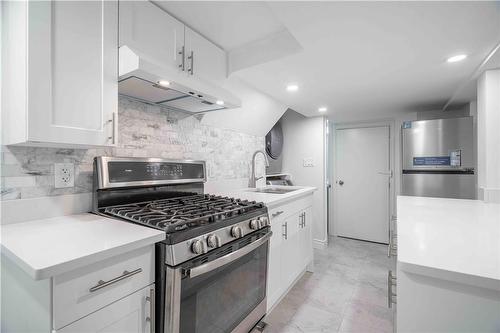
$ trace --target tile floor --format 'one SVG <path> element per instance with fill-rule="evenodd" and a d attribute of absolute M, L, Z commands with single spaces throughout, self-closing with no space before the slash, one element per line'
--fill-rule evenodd
<path fill-rule="evenodd" d="M 387 246 L 378 244 L 335 237 L 329 239 L 328 249 L 314 251 L 314 273 L 305 273 L 292 289 L 273 310 L 265 320 L 268 324 L 263 333 L 290 333 L 303 332 L 308 333 L 329 332 L 392 332 L 393 328 L 392 317 L 392 310 L 387 308 L 387 269 L 393 269 L 393 260 L 386 257 Z"/>

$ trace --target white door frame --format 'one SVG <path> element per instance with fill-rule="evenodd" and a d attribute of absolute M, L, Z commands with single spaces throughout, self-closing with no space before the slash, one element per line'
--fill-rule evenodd
<path fill-rule="evenodd" d="M 396 173 L 395 156 L 395 141 L 396 125 L 394 120 L 380 120 L 382 121 L 344 123 L 334 124 L 332 136 L 333 139 L 330 159 L 331 158 L 332 163 L 329 166 L 334 170 L 329 170 L 332 177 L 331 181 L 332 183 L 332 188 L 330 202 L 332 208 L 330 214 L 329 229 L 330 235 L 337 236 L 336 222 L 337 220 L 337 198 L 334 183 L 337 178 L 336 169 L 336 163 L 337 139 L 336 141 L 337 130 L 346 129 L 380 127 L 385 126 L 389 127 L 389 158 L 390 170 L 392 171 L 392 175 L 390 178 L 389 203 L 389 214 L 387 223 L 390 231 L 390 222 L 391 216 L 395 214 L 396 191 L 395 190 L 397 171 Z"/>

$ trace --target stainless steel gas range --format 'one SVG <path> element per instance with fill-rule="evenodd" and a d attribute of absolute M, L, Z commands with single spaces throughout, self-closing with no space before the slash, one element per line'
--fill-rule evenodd
<path fill-rule="evenodd" d="M 103 215 L 166 231 L 166 240 L 156 245 L 156 292 L 155 331 L 167 333 L 205 333 L 248 332 L 262 319 L 266 311 L 266 285 L 269 239 L 271 234 L 267 209 L 262 203 L 204 194 L 204 183 L 206 179 L 205 163 L 201 161 L 177 161 L 148 158 L 97 157 L 94 162 L 94 212 Z"/>

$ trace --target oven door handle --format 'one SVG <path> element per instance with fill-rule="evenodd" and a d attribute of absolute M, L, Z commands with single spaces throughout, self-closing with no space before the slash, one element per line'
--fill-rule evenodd
<path fill-rule="evenodd" d="M 268 241 L 272 234 L 271 231 L 262 237 L 255 241 L 241 248 L 236 251 L 216 259 L 212 261 L 190 269 L 189 272 L 189 277 L 193 278 L 209 272 L 227 264 L 249 253 Z"/>

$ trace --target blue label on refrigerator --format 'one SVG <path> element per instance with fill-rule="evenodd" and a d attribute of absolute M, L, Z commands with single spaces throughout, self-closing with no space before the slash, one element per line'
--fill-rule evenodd
<path fill-rule="evenodd" d="M 412 127 L 412 122 L 410 121 L 404 121 L 402 125 L 403 130 L 404 129 L 408 129 Z"/>
<path fill-rule="evenodd" d="M 432 156 L 430 157 L 414 157 L 413 160 L 413 165 L 416 166 L 449 166 L 450 164 L 450 157 L 448 156 Z"/>

